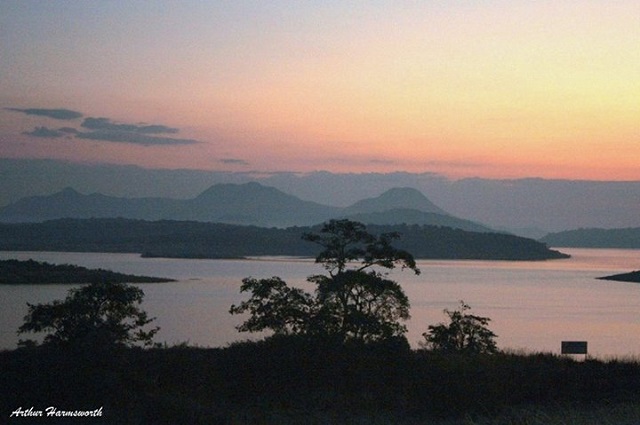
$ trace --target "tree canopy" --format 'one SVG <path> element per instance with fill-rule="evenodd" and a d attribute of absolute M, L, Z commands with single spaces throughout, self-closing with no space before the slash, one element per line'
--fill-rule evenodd
<path fill-rule="evenodd" d="M 68 295 L 63 301 L 57 300 L 47 304 L 39 304 L 35 305 L 28 303 L 28 313 L 18 331 L 19 334 L 31 332 L 38 333 L 45 332 L 44 344 L 63 346 L 76 346 L 99 347 L 118 345 L 152 344 L 153 337 L 159 329 L 158 327 L 145 331 L 144 327 L 153 321 L 139 306 L 144 296 L 143 290 L 123 283 L 111 283 L 99 282 L 68 290 Z"/>
<path fill-rule="evenodd" d="M 259 332 L 265 330 L 271 330 L 278 334 L 296 334 L 309 332 L 310 318 L 315 314 L 314 309 L 316 308 L 315 301 L 311 295 L 300 289 L 289 287 L 280 277 L 273 277 L 268 279 L 245 278 L 241 287 L 241 292 L 252 292 L 251 298 L 237 306 L 233 305 L 230 310 L 230 314 L 241 314 L 246 312 L 250 313 L 250 318 L 237 328 L 242 332 Z"/>
<path fill-rule="evenodd" d="M 460 305 L 458 309 L 454 310 L 443 310 L 450 320 L 448 324 L 442 323 L 435 325 L 430 325 L 427 332 L 423 333 L 424 340 L 423 345 L 425 348 L 443 352 L 452 353 L 452 352 L 470 354 L 494 353 L 498 351 L 495 339 L 498 336 L 488 328 L 488 323 L 492 319 L 466 313 L 471 307 L 463 301 L 460 301 Z"/>
<path fill-rule="evenodd" d="M 320 245 L 323 249 L 317 256 L 315 262 L 323 265 L 329 274 L 308 276 L 308 281 L 315 284 L 316 289 L 313 295 L 296 288 L 291 288 L 279 278 L 261 279 L 248 278 L 243 280 L 241 292 L 251 292 L 251 298 L 230 309 L 231 314 L 250 313 L 251 317 L 237 328 L 241 331 L 256 332 L 270 329 L 276 334 L 300 334 L 329 336 L 344 341 L 351 339 L 372 341 L 404 336 L 407 328 L 400 322 L 409 319 L 409 300 L 399 284 L 387 278 L 381 269 L 391 270 L 398 265 L 420 274 L 412 254 L 392 247 L 392 241 L 401 236 L 395 233 L 376 235 L 369 233 L 363 224 L 347 220 L 331 220 L 323 225 L 319 233 L 308 233 L 303 235 L 303 239 Z"/>
<path fill-rule="evenodd" d="M 420 273 L 412 255 L 406 251 L 395 248 L 390 244 L 401 235 L 396 232 L 382 233 L 378 237 L 368 232 L 364 224 L 346 219 L 341 220 L 331 220 L 323 225 L 319 233 L 304 233 L 302 239 L 318 244 L 325 248 L 316 256 L 316 263 L 322 263 L 331 276 L 343 273 L 350 262 L 360 262 L 354 268 L 358 272 L 376 265 L 388 269 L 393 269 L 398 263 L 413 270 L 416 274 Z"/>

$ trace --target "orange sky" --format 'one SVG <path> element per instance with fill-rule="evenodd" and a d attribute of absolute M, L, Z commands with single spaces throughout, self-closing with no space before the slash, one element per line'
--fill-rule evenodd
<path fill-rule="evenodd" d="M 110 2 L 88 1 L 72 5 L 56 2 L 3 2 L 0 6 L 0 50 L 7 59 L 0 62 L 0 157 L 32 157 L 134 164 L 150 167 L 228 170 L 368 172 L 436 172 L 451 177 L 536 177 L 611 180 L 640 180 L 640 26 L 640 3 L 593 1 L 381 2 L 221 2 Z M 160 125 L 176 130 L 153 140 L 90 134 L 83 120 L 93 117 L 107 118 L 109 124 Z M 77 110 L 83 117 L 69 120 L 55 119 L 32 108 Z M 74 128 L 76 133 L 57 131 L 65 126 Z M 182 139 L 177 145 L 166 138 Z"/>

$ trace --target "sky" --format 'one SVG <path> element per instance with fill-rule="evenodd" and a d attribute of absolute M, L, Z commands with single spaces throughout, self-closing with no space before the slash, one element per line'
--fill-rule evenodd
<path fill-rule="evenodd" d="M 640 180 L 640 2 L 636 0 L 336 1 L 177 1 L 98 0 L 58 1 L 0 0 L 0 158 L 48 158 L 87 163 L 131 164 L 151 168 L 276 172 L 309 172 L 323 170 L 339 173 L 433 172 L 452 178 L 474 177 L 499 178 L 533 177 L 598 180 Z"/>

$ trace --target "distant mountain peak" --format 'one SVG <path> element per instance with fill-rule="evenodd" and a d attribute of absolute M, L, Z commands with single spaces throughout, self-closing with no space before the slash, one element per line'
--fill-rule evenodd
<path fill-rule="evenodd" d="M 380 197 L 387 196 L 415 196 L 426 197 L 419 190 L 411 187 L 396 187 L 387 190 L 380 195 Z"/>
<path fill-rule="evenodd" d="M 229 223 L 284 227 L 294 225 L 319 223 L 339 213 L 337 208 L 323 205 L 309 201 L 305 201 L 271 186 L 266 186 L 256 182 L 250 182 L 241 184 L 231 183 L 217 184 L 208 188 L 195 198 L 186 202 L 184 211 L 178 218 L 192 220 L 225 222 Z"/>
<path fill-rule="evenodd" d="M 247 183 L 230 183 L 216 184 L 210 187 L 198 195 L 194 200 L 204 200 L 212 198 L 237 199 L 241 199 L 244 201 L 251 201 L 247 197 L 261 196 L 280 197 L 284 197 L 292 199 L 295 197 L 270 186 L 266 186 L 256 182 L 249 182 Z"/>
<path fill-rule="evenodd" d="M 425 195 L 420 191 L 414 188 L 406 187 L 399 187 L 395 188 L 392 188 L 386 191 L 379 195 L 377 199 L 380 200 L 396 201 L 399 202 L 414 201 L 422 202 L 427 201 L 431 203 Z"/>
<path fill-rule="evenodd" d="M 433 203 L 420 191 L 416 189 L 407 187 L 391 188 L 377 197 L 366 199 L 359 201 L 347 208 L 348 213 L 352 214 L 357 213 L 364 213 L 377 212 L 398 209 L 408 209 L 445 215 L 449 215 L 448 213 L 437 206 Z"/>
<path fill-rule="evenodd" d="M 347 216 L 346 218 L 367 224 L 382 225 L 393 225 L 397 224 L 414 225 L 414 224 L 447 227 L 473 232 L 486 233 L 495 233 L 495 230 L 471 221 L 462 219 L 449 215 L 403 208 L 389 210 L 382 212 L 360 213 Z"/>
<path fill-rule="evenodd" d="M 282 227 L 319 224 L 332 218 L 357 216 L 367 223 L 407 223 L 434 224 L 469 229 L 471 225 L 463 220 L 457 220 L 435 205 L 417 189 L 402 187 L 390 189 L 376 197 L 362 200 L 347 208 L 334 207 L 304 200 L 273 187 L 254 182 L 243 183 L 227 183 L 213 185 L 194 198 L 182 200 L 162 198 L 118 198 L 97 193 L 85 195 L 70 187 L 48 196 L 26 198 L 8 206 L 0 209 L 0 222 L 27 222 L 66 218 L 119 217 L 152 220 L 165 219 L 229 223 L 270 227 Z"/>
<path fill-rule="evenodd" d="M 66 196 L 81 196 L 82 194 L 80 193 L 72 187 L 69 186 L 64 188 L 56 194 L 53 195 Z"/>

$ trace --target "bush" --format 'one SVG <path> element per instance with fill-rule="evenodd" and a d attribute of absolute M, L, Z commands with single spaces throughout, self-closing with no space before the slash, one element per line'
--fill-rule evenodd
<path fill-rule="evenodd" d="M 471 307 L 461 300 L 459 309 L 451 311 L 447 309 L 443 310 L 450 320 L 449 324 L 429 325 L 428 332 L 422 333 L 425 340 L 422 344 L 423 348 L 450 353 L 481 354 L 490 354 L 498 352 L 495 340 L 497 336 L 487 327 L 491 319 L 466 313 Z"/>

